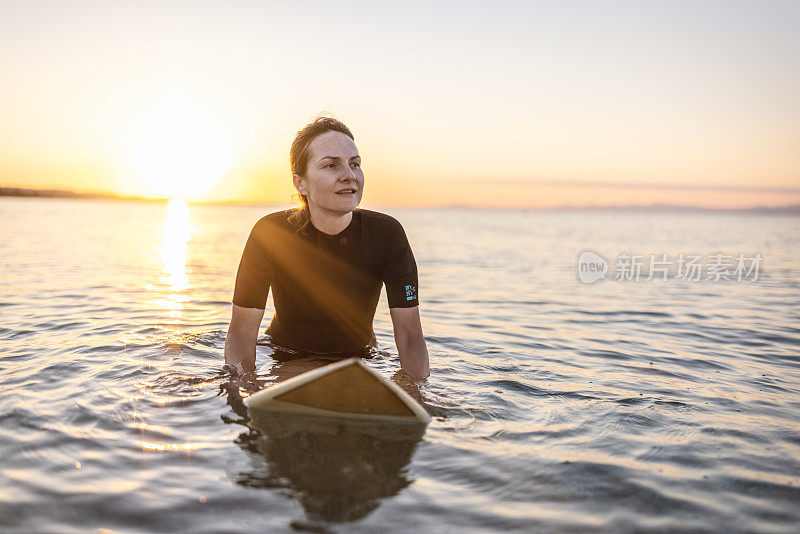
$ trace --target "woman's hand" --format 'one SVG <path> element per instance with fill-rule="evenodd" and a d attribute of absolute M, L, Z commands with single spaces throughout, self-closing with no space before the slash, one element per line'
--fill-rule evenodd
<path fill-rule="evenodd" d="M 419 311 L 419 306 L 408 308 L 390 308 L 390 313 L 392 320 L 395 340 L 402 369 L 417 381 L 430 376 L 429 359 L 426 345 L 423 335 Z"/>
<path fill-rule="evenodd" d="M 239 307 L 233 303 L 231 320 L 226 339 L 224 353 L 225 363 L 240 376 L 247 376 L 255 372 L 256 343 L 260 326 L 264 313 L 264 309 Z"/>

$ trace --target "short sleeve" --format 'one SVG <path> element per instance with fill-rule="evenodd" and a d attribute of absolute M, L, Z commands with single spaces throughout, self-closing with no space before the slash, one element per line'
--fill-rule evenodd
<path fill-rule="evenodd" d="M 234 293 L 232 301 L 235 305 L 247 308 L 265 308 L 273 273 L 272 266 L 266 244 L 267 237 L 265 232 L 265 228 L 257 223 L 252 229 L 244 248 L 236 277 Z"/>
<path fill-rule="evenodd" d="M 387 258 L 382 278 L 386 288 L 388 303 L 390 308 L 405 308 L 418 306 L 418 272 L 414 256 L 405 233 L 401 225 L 397 223 L 390 237 Z"/>

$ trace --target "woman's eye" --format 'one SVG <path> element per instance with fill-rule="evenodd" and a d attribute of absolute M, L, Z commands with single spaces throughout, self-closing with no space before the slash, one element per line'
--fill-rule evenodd
<path fill-rule="evenodd" d="M 360 166 L 360 162 L 354 162 L 350 164 L 352 165 L 350 166 L 357 168 L 361 167 Z"/>
<path fill-rule="evenodd" d="M 333 163 L 329 163 L 324 166 L 326 168 L 333 168 L 335 165 Z"/>

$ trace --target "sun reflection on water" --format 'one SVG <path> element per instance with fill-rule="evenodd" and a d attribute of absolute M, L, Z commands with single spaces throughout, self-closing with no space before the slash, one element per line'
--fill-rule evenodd
<path fill-rule="evenodd" d="M 188 245 L 192 230 L 189 207 L 183 199 L 173 199 L 168 203 L 166 216 L 163 223 L 163 241 L 159 244 L 157 249 L 163 263 L 162 274 L 159 278 L 159 284 L 147 284 L 147 290 L 154 293 L 151 303 L 156 308 L 164 311 L 169 318 L 161 327 L 166 327 L 167 332 L 162 334 L 161 339 L 168 347 L 181 347 L 185 341 L 184 334 L 179 330 L 186 303 L 191 302 L 191 297 L 185 292 L 189 286 L 189 278 L 186 271 L 186 261 Z M 145 415 L 137 411 L 135 407 L 138 401 L 161 407 L 185 401 L 185 398 L 160 395 L 153 396 L 148 390 L 151 386 L 143 383 L 140 387 L 145 395 L 131 395 L 129 399 L 134 408 L 131 412 L 132 426 L 138 429 L 140 435 L 137 443 L 144 452 L 166 452 L 175 451 L 189 454 L 203 444 L 193 443 L 167 443 L 151 440 L 150 434 L 168 434 L 170 429 L 158 426 L 153 426 L 145 420 Z M 146 364 L 149 370 L 151 365 L 148 357 Z"/>
<path fill-rule="evenodd" d="M 198 444 L 190 443 L 160 443 L 141 441 L 141 446 L 144 451 L 161 451 L 159 452 L 174 451 L 190 452 L 194 449 L 198 449 Z"/>
<path fill-rule="evenodd" d="M 163 282 L 168 284 L 173 291 L 184 291 L 188 285 L 188 277 L 186 273 L 186 254 L 188 241 L 191 235 L 191 224 L 188 205 L 183 199 L 172 199 L 168 205 L 166 218 L 164 222 L 164 240 L 158 249 L 164 263 L 164 271 L 166 276 L 159 278 Z"/>

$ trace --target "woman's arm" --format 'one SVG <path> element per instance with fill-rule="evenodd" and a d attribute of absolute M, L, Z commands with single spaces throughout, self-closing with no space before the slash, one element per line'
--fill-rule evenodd
<path fill-rule="evenodd" d="M 395 340 L 402 369 L 415 379 L 422 379 L 429 376 L 429 358 L 425 340 L 423 336 L 419 311 L 419 306 L 407 308 L 390 308 L 390 313 L 392 320 Z"/>
<path fill-rule="evenodd" d="M 264 309 L 254 308 L 245 308 L 233 304 L 231 320 L 225 343 L 224 355 L 226 364 L 230 365 L 242 376 L 255 372 L 256 343 L 260 326 L 264 313 Z"/>

